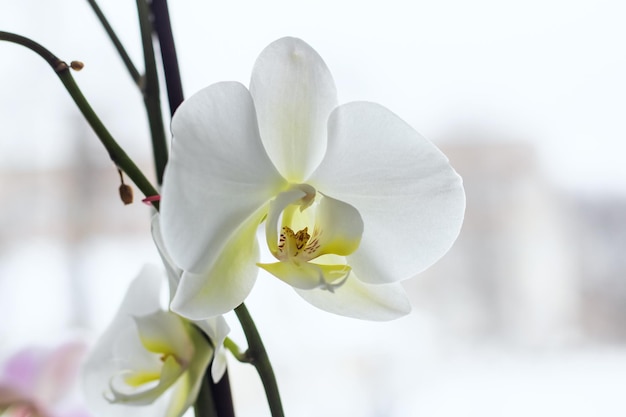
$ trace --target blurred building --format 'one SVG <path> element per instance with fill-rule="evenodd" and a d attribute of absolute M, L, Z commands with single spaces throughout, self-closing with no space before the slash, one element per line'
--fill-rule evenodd
<path fill-rule="evenodd" d="M 108 292 L 123 292 L 127 285 L 120 280 L 132 278 L 137 271 L 133 269 L 118 276 L 105 276 L 123 265 L 126 259 L 92 259 L 97 252 L 108 258 L 127 251 L 127 247 L 137 247 L 136 242 L 150 241 L 150 213 L 140 201 L 142 197 L 137 190 L 134 205 L 124 206 L 119 196 L 120 177 L 114 164 L 108 160 L 106 152 L 89 131 L 85 128 L 76 130 L 69 164 L 43 169 L 35 167 L 9 169 L 0 165 L 0 197 L 2 204 L 0 211 L 0 315 L 16 318 L 0 322 L 0 338 L 15 343 L 21 334 L 32 336 L 43 332 L 61 333 L 60 329 L 81 330 L 94 328 L 94 321 L 107 322 L 118 301 L 107 301 Z M 105 313 L 95 306 L 99 301 L 106 305 Z M 104 263 L 112 266 L 107 270 L 101 267 Z M 148 259 L 137 259 L 140 265 Z M 142 258 L 138 250 L 134 258 Z"/>
<path fill-rule="evenodd" d="M 626 196 L 586 196 L 575 199 L 572 204 L 576 217 L 576 223 L 573 228 L 578 256 L 575 265 L 580 281 L 581 298 L 580 303 L 581 325 L 592 339 L 601 342 L 626 342 L 626 269 Z"/>
<path fill-rule="evenodd" d="M 421 276 L 408 283 L 416 308 L 430 311 L 451 333 L 470 341 L 498 340 L 526 346 L 544 347 L 582 341 L 587 336 L 615 337 L 624 332 L 621 324 L 626 316 L 626 285 L 624 281 L 626 225 L 624 206 L 611 201 L 586 201 L 575 195 L 565 195 L 552 187 L 543 175 L 532 147 L 520 142 L 476 142 L 468 144 L 447 146 L 444 151 L 464 180 L 467 197 L 466 219 L 460 236 L 451 251 L 437 264 Z"/>

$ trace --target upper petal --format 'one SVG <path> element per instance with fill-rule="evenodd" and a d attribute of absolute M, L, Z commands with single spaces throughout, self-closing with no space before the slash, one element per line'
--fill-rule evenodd
<path fill-rule="evenodd" d="M 364 230 L 359 249 L 348 257 L 348 263 L 363 282 L 384 283 L 407 279 L 427 268 L 447 252 L 458 235 L 464 215 L 465 197 L 461 177 L 453 170 L 444 154 L 393 113 L 381 106 L 373 103 L 357 102 L 340 106 L 330 115 L 328 148 L 324 159 L 308 182 L 326 194 L 353 205 L 363 218 Z"/>
<path fill-rule="evenodd" d="M 292 182 L 301 182 L 312 172 L 322 159 L 326 148 L 328 115 L 337 104 L 336 91 L 333 78 L 324 62 L 314 49 L 300 39 L 292 38 L 283 38 L 274 42 L 264 49 L 256 61 L 252 74 L 250 88 L 256 107 L 262 140 L 271 159 L 283 176 Z"/>
<path fill-rule="evenodd" d="M 194 95 L 181 104 L 172 120 L 172 152 L 165 172 L 161 204 L 161 229 L 167 251 L 178 266 L 193 273 L 201 273 L 213 263 L 233 231 L 247 219 L 250 215 L 283 187 L 284 181 L 269 159 L 259 137 L 256 115 L 251 96 L 243 85 L 233 82 L 224 82 L 207 87 Z"/>

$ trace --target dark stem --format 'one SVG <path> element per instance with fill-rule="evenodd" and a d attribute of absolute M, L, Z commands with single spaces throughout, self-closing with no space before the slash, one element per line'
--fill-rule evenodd
<path fill-rule="evenodd" d="M 132 61 L 122 44 L 100 8 L 99 7 L 95 0 L 87 0 L 114 45 L 126 67 L 131 77 L 137 86 L 141 86 L 141 76 Z"/>
<path fill-rule="evenodd" d="M 171 117 L 184 99 L 180 72 L 173 35 L 167 0 L 153 0 L 150 4 L 153 18 L 152 27 L 158 39 L 166 85 Z M 212 396 L 213 405 L 219 417 L 235 417 L 228 372 L 224 374 L 223 378 L 217 383 L 212 382 L 209 370 L 203 383 L 212 389 L 199 394 L 198 402 L 204 401 L 201 396 Z M 197 403 L 194 407 L 197 417 L 205 416 Z"/>
<path fill-rule="evenodd" d="M 10 42 L 21 45 L 33 51 L 45 60 L 53 69 L 69 93 L 81 112 L 96 134 L 107 151 L 112 161 L 125 172 L 146 197 L 159 194 L 156 190 L 130 158 L 114 139 L 99 118 L 84 96 L 75 82 L 70 72 L 70 66 L 65 62 L 61 60 L 43 46 L 25 37 L 11 33 L 0 31 L 0 40 L 4 40 Z"/>
<path fill-rule="evenodd" d="M 150 127 L 157 180 L 158 184 L 162 184 L 164 170 L 168 159 L 168 152 L 166 136 L 162 117 L 158 74 L 153 44 L 152 31 L 151 12 L 146 0 L 137 0 L 137 6 L 144 54 L 145 70 L 144 82 L 142 86 L 142 90 Z"/>
<path fill-rule="evenodd" d="M 193 406 L 195 417 L 221 417 L 217 411 L 212 389 L 213 384 L 211 378 L 210 364 L 202 379 L 202 380 L 198 396 Z"/>
<path fill-rule="evenodd" d="M 248 345 L 248 356 L 257 370 L 265 390 L 272 417 L 284 417 L 284 413 L 276 379 L 268 356 L 259 333 L 245 305 L 243 303 L 234 310 L 242 326 Z"/>
<path fill-rule="evenodd" d="M 180 72 L 170 20 L 167 0 L 153 0 L 151 4 L 152 11 L 154 18 L 154 29 L 158 38 L 166 83 L 170 112 L 172 116 L 184 99 L 183 91 Z"/>
<path fill-rule="evenodd" d="M 213 383 L 210 376 L 210 366 L 207 371 L 208 377 L 214 400 L 218 417 L 235 417 L 234 407 L 232 400 L 232 396 L 228 371 L 226 371 L 218 383 Z"/>

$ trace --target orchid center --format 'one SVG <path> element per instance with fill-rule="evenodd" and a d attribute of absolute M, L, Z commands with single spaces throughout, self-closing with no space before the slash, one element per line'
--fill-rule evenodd
<path fill-rule="evenodd" d="M 181 318 L 165 311 L 158 311 L 151 314 L 134 318 L 136 323 L 138 337 L 125 356 L 136 358 L 133 362 L 129 362 L 127 368 L 122 370 L 111 378 L 109 382 L 109 391 L 104 398 L 111 403 L 122 403 L 141 404 L 153 401 L 173 384 L 189 367 L 195 351 L 194 345 L 190 331 L 191 327 Z"/>
<path fill-rule="evenodd" d="M 279 240 L 277 253 L 274 255 L 281 261 L 296 260 L 307 261 L 316 257 L 315 253 L 320 247 L 318 236 L 319 232 L 315 230 L 313 237 L 308 233 L 308 226 L 295 233 L 289 226 L 283 226 L 282 229 Z"/>
<path fill-rule="evenodd" d="M 279 194 L 270 203 L 266 223 L 266 236 L 268 247 L 278 262 L 258 265 L 280 279 L 297 288 L 306 289 L 320 288 L 332 291 L 344 283 L 350 274 L 351 268 L 346 261 L 346 257 L 358 249 L 363 231 L 363 223 L 360 215 L 356 209 L 347 203 L 337 200 L 318 192 L 310 184 L 298 184 Z"/>

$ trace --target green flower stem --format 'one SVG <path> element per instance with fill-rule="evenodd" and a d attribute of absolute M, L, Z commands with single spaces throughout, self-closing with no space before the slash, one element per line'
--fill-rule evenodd
<path fill-rule="evenodd" d="M 247 356 L 250 358 L 250 362 L 255 366 L 259 375 L 265 390 L 272 417 L 284 417 L 283 409 L 277 384 L 273 370 L 259 333 L 244 303 L 235 308 L 235 312 L 240 322 L 246 337 L 248 344 Z"/>
<path fill-rule="evenodd" d="M 169 103 L 170 113 L 172 115 L 184 99 L 181 77 L 170 20 L 167 0 L 152 0 L 151 7 L 154 18 L 154 29 L 157 35 L 159 43 Z"/>
<path fill-rule="evenodd" d="M 145 69 L 145 77 L 142 90 L 150 127 L 157 180 L 158 184 L 162 184 L 164 170 L 168 159 L 168 152 L 166 136 L 162 117 L 158 75 L 153 44 L 152 32 L 151 13 L 147 0 L 136 0 L 144 55 Z"/>
<path fill-rule="evenodd" d="M 141 76 L 113 29 L 95 0 L 87 0 L 114 45 L 126 67 L 131 77 L 137 86 L 141 87 Z"/>
<path fill-rule="evenodd" d="M 224 346 L 239 362 L 246 363 L 250 363 L 251 359 L 246 352 L 242 351 L 238 345 L 231 339 L 227 337 L 224 341 Z"/>
<path fill-rule="evenodd" d="M 2 40 L 21 45 L 33 51 L 43 58 L 53 69 L 69 93 L 81 112 L 96 134 L 107 151 L 111 159 L 118 167 L 124 171 L 146 197 L 159 194 L 143 174 L 140 170 L 115 140 L 98 117 L 84 96 L 75 82 L 70 72 L 70 66 L 41 45 L 25 37 L 11 33 L 0 31 L 0 40 Z M 154 207 L 158 207 L 158 202 Z"/>

